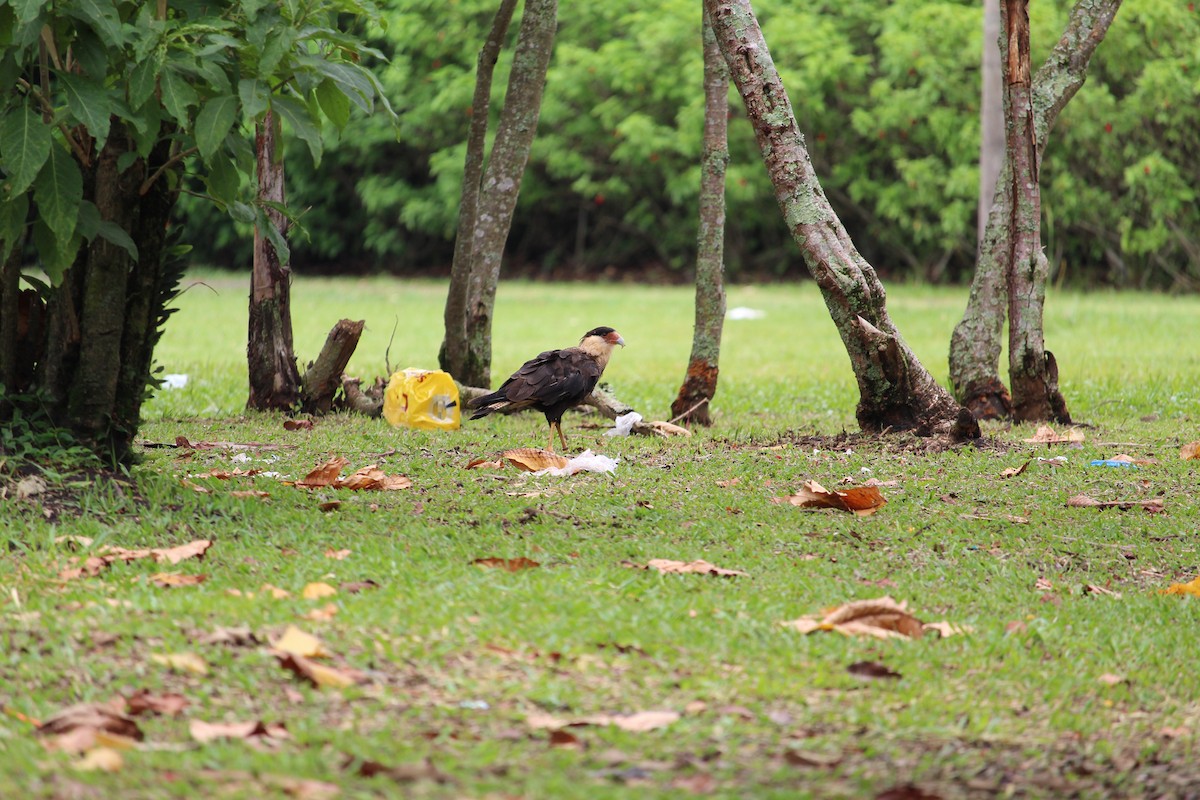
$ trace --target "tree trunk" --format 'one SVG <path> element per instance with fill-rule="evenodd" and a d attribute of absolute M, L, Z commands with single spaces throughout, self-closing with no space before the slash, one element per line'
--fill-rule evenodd
<path fill-rule="evenodd" d="M 442 369 L 461 379 L 465 375 L 468 356 L 466 309 L 469 279 L 472 271 L 477 215 L 484 161 L 485 140 L 489 122 L 490 98 L 494 68 L 511 20 L 517 0 L 502 0 L 494 18 L 492 28 L 478 56 L 476 82 L 471 110 L 472 114 L 467 143 L 456 238 L 449 286 L 444 314 L 444 338 L 439 353 L 439 363 Z"/>
<path fill-rule="evenodd" d="M 884 290 L 873 268 L 855 249 L 818 182 L 784 88 L 748 0 L 704 0 L 716 37 L 742 96 L 784 217 L 823 295 L 850 359 L 861 392 L 856 417 L 863 430 L 913 430 L 922 434 L 946 432 L 962 436 L 978 435 L 978 427 L 927 371 L 905 343 L 886 311 Z"/>
<path fill-rule="evenodd" d="M 253 246 L 253 261 L 250 297 L 247 352 L 249 380 L 247 408 L 258 410 L 292 410 L 299 400 L 301 381 L 294 355 L 290 309 L 290 267 L 284 262 L 265 232 L 256 227 Z M 260 201 L 282 204 L 284 200 L 284 166 L 279 139 L 279 119 L 269 110 L 257 125 L 255 141 L 257 164 L 258 194 Z M 286 235 L 286 221 L 281 213 L 272 208 L 266 208 L 266 219 L 282 236 Z"/>
<path fill-rule="evenodd" d="M 19 251 L 5 262 L 0 288 L 0 333 L 6 348 L 11 335 L 16 343 L 16 360 L 1 359 L 7 380 L 11 371 L 14 383 L 5 385 L 5 411 L 21 406 L 13 391 L 37 393 L 41 398 L 25 411 L 48 414 L 51 424 L 66 429 L 110 466 L 128 462 L 148 384 L 153 385 L 150 356 L 182 272 L 166 260 L 166 223 L 178 194 L 163 181 L 155 181 L 143 195 L 140 188 L 147 175 L 145 160 L 138 158 L 122 172 L 116 166 L 136 145 L 115 117 L 105 147 L 87 164 L 81 164 L 85 199 L 95 204 L 101 220 L 118 225 L 138 245 L 137 258 L 99 235 L 85 243 L 44 306 L 34 292 L 19 290 Z M 170 157 L 168 131 L 150 155 L 151 162 L 162 163 Z"/>
<path fill-rule="evenodd" d="M 467 288 L 466 325 L 467 356 L 459 380 L 473 385 L 490 386 L 491 326 L 497 285 L 502 258 L 518 197 L 521 182 L 537 127 L 548 65 L 553 48 L 557 19 L 557 0 L 526 0 L 503 109 L 482 182 L 475 227 L 472 236 L 472 266 Z M 460 229 L 459 237 L 469 234 Z"/>
<path fill-rule="evenodd" d="M 1040 234 L 1040 190 L 1038 180 L 1038 157 L 1033 118 L 1028 0 L 1003 0 L 1002 17 L 1005 33 L 1004 67 L 1006 96 L 1006 145 L 1011 164 L 1012 206 L 1010 219 L 1009 249 L 1006 260 L 1009 318 L 1009 365 L 1014 417 L 1021 421 L 1053 420 L 1070 423 L 1065 401 L 1057 387 L 1057 369 L 1053 356 L 1044 349 L 1043 314 L 1048 262 L 1042 250 Z"/>
<path fill-rule="evenodd" d="M 1005 142 L 1003 104 L 1003 82 L 998 43 L 1000 32 L 1000 0 L 983 0 L 983 30 L 981 54 L 981 124 L 979 200 L 977 215 L 977 241 L 980 247 L 983 243 L 988 217 L 1005 156 Z"/>
<path fill-rule="evenodd" d="M 307 369 L 302 379 L 301 408 L 305 413 L 326 414 L 331 410 L 337 389 L 343 387 L 343 373 L 359 342 L 366 321 L 341 319 L 328 334 L 325 344 L 317 358 Z"/>
<path fill-rule="evenodd" d="M 719 351 L 726 308 L 723 255 L 725 216 L 725 177 L 729 156 L 727 136 L 729 73 L 706 13 L 703 17 L 705 112 L 703 141 L 696 276 L 695 317 L 692 348 L 685 379 L 671 408 L 672 417 L 685 422 L 695 422 L 706 426 L 711 424 L 710 403 L 717 389 Z"/>
<path fill-rule="evenodd" d="M 951 338 L 949 358 L 950 376 L 956 397 L 980 419 L 1010 416 L 1013 412 L 1012 400 L 998 374 L 1002 332 L 1008 303 L 1005 264 L 1012 247 L 1010 239 L 1014 200 L 1011 158 L 1006 156 L 996 187 L 966 309 Z M 1121 4 L 1121 0 L 1079 0 L 1073 8 L 1066 28 L 1050 55 L 1032 80 L 1032 125 L 1036 152 L 1035 169 L 1039 167 L 1048 135 L 1061 111 L 1084 83 L 1088 66 L 1096 48 L 1104 38 Z"/>

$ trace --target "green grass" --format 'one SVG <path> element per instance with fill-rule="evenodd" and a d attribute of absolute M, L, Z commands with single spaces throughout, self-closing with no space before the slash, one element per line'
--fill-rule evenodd
<path fill-rule="evenodd" d="M 280 415 L 244 415 L 245 282 L 209 274 L 185 295 L 157 354 L 166 372 L 190 375 L 186 389 L 160 392 L 146 407 L 145 441 L 263 441 L 287 446 L 234 463 L 229 451 L 148 448 L 130 483 L 99 481 L 0 506 L 9 555 L 0 564 L 0 704 L 0 797 L 315 797 L 338 786 L 343 797 L 673 797 L 697 788 L 725 797 L 870 797 L 906 781 L 942 796 L 1182 796 L 1200 786 L 1194 763 L 1200 692 L 1200 603 L 1158 591 L 1200 572 L 1197 467 L 1178 458 L 1180 444 L 1200 438 L 1200 357 L 1192 341 L 1200 300 L 1129 294 L 1052 294 L 1046 330 L 1073 414 L 1088 425 L 1082 447 L 1026 445 L 1031 428 L 989 426 L 982 446 L 934 452 L 910 437 L 838 437 L 854 428 L 855 385 L 841 344 L 813 285 L 733 288 L 729 304 L 765 310 L 766 317 L 726 324 L 716 426 L 685 440 L 609 439 L 574 415 L 564 425 L 574 452 L 589 446 L 621 460 L 614 476 L 583 474 L 565 479 L 462 469 L 472 457 L 545 442 L 541 415 L 479 420 L 450 435 L 395 429 L 377 420 L 334 415 L 307 432 L 285 432 Z M 691 291 L 664 287 L 503 284 L 496 314 L 496 379 L 539 350 L 571 343 L 589 326 L 611 324 L 627 338 L 604 376 L 618 395 L 655 419 L 667 416 L 690 345 Z M 444 286 L 433 282 L 297 280 L 293 290 L 297 353 L 310 359 L 340 316 L 369 323 L 350 371 L 369 379 L 382 372 L 392 326 L 391 366 L 434 366 Z M 124 753 L 124 767 L 113 774 L 73 770 L 76 756 L 46 752 L 20 715 L 41 720 L 73 702 L 98 702 L 142 688 L 183 693 L 191 704 L 180 717 L 139 717 L 147 746 Z M 845 601 L 889 594 L 923 618 L 971 627 L 966 636 L 902 642 L 792 633 L 777 624 Z M 368 682 L 348 689 L 313 689 L 283 670 L 263 646 L 201 643 L 216 628 L 244 625 L 267 641 L 292 624 L 323 638 L 337 665 L 365 671 Z M 940 379 L 963 292 L 896 286 L 889 307 L 913 348 Z M 389 493 L 304 492 L 265 475 L 226 481 L 201 476 L 213 469 L 263 468 L 294 479 L 335 454 L 412 477 L 412 490 Z M 56 538 L 70 533 L 129 548 L 215 540 L 204 561 L 116 563 L 96 577 L 62 581 L 57 575 L 78 553 Z M 870 478 L 894 482 L 879 513 L 863 518 L 772 503 L 810 478 L 827 486 Z M 611 727 L 572 727 L 573 746 L 557 747 L 525 721 L 535 711 L 566 719 L 644 709 L 682 712 L 670 727 L 636 734 Z M 268 753 L 239 742 L 194 744 L 187 723 L 193 720 L 285 722 L 292 737 Z M 655 558 L 704 559 L 750 577 L 663 576 L 622 566 Z M 357 776 L 357 759 L 410 767 L 429 759 L 449 782 Z M 1066 507 L 1076 493 L 1102 500 L 1164 499 L 1166 513 Z M 379 589 L 309 602 L 298 597 L 305 584 L 371 580 Z M 171 672 L 149 656 L 187 650 L 211 664 L 205 677 Z M 542 566 L 512 574 L 470 564 L 485 556 L 533 558 Z M 880 661 L 903 677 L 865 682 L 845 670 L 856 661 Z M 162 571 L 207 575 L 201 586 L 158 588 L 148 578 Z M 1120 451 L 1156 461 L 1133 470 L 1087 466 Z M 332 601 L 338 612 L 325 622 L 301 616 Z M 268 501 L 231 497 L 230 488 L 269 491 Z M 264 582 L 292 592 L 287 600 L 265 596 Z M 1000 473 L 1035 458 L 1023 475 L 1003 480 Z M 1069 460 L 1056 468 L 1035 459 L 1059 455 Z M 342 507 L 323 514 L 317 504 L 338 498 Z M 1121 595 L 1087 593 L 1089 584 Z"/>

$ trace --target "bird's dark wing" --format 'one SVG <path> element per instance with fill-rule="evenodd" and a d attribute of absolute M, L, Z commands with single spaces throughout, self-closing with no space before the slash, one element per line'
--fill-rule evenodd
<path fill-rule="evenodd" d="M 546 351 L 527 362 L 505 382 L 501 389 L 511 404 L 535 405 L 546 409 L 559 407 L 566 408 L 579 402 L 591 392 L 599 378 L 601 371 L 596 361 L 578 348 L 567 348 L 560 350 Z"/>

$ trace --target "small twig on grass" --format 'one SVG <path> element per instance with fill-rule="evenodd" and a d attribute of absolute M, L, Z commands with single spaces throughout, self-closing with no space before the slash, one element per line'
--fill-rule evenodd
<path fill-rule="evenodd" d="M 701 407 L 710 402 L 710 398 L 703 398 L 686 410 L 669 420 L 670 423 L 674 424 L 682 419 L 689 418 L 692 413 Z"/>

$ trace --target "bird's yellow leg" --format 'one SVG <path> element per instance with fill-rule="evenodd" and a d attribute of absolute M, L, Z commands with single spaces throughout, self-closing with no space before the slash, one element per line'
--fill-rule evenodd
<path fill-rule="evenodd" d="M 547 451 L 553 453 L 554 451 L 553 445 L 554 433 L 554 423 L 552 422 L 548 424 L 549 439 L 548 440 Z"/>
<path fill-rule="evenodd" d="M 559 437 L 564 451 L 567 449 L 567 445 L 565 437 L 562 431 L 561 424 L 561 419 L 556 425 L 558 432 Z"/>

